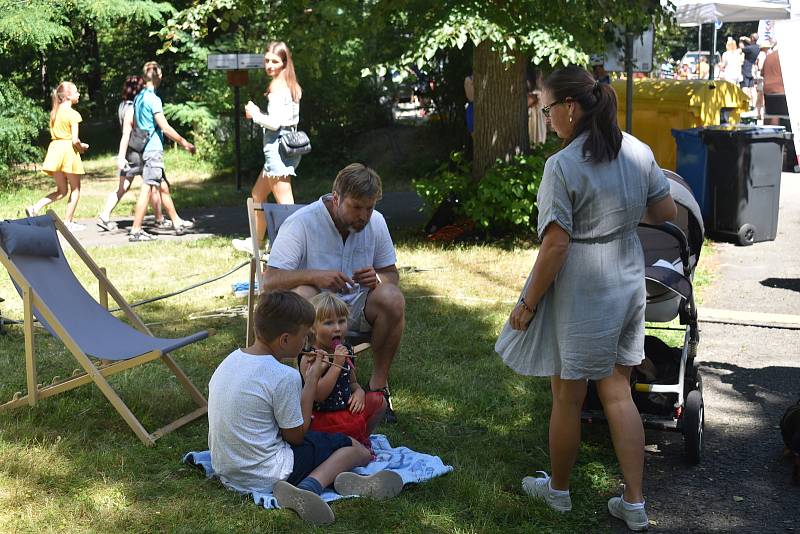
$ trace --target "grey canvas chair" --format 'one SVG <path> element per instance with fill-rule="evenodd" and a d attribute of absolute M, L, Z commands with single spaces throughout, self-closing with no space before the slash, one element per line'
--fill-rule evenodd
<path fill-rule="evenodd" d="M 290 216 L 301 208 L 306 206 L 302 204 L 281 204 L 269 203 L 257 204 L 250 198 L 247 202 L 248 218 L 254 255 L 251 260 L 248 296 L 248 307 L 246 339 L 246 345 L 251 345 L 255 340 L 253 325 L 253 314 L 258 297 L 259 291 L 256 291 L 256 279 L 261 284 L 264 274 L 269 252 L 281 226 Z M 372 347 L 369 342 L 371 338 L 369 333 L 348 332 L 346 336 L 349 342 L 353 344 L 356 355 Z M 264 217 L 266 221 L 267 233 L 267 244 L 266 253 L 263 257 L 260 252 L 256 235 L 256 217 Z"/>
<path fill-rule="evenodd" d="M 168 353 L 209 336 L 205 331 L 177 339 L 158 338 L 154 336 L 108 279 L 104 270 L 98 266 L 55 214 L 49 210 L 47 215 L 0 223 L 0 235 L 3 249 L 0 253 L 0 261 L 6 268 L 23 301 L 27 395 L 17 391 L 12 400 L 0 405 L 0 411 L 26 405 L 35 406 L 38 401 L 91 382 L 96 385 L 138 437 L 146 446 L 153 446 L 160 437 L 207 413 L 207 400 Z M 146 430 L 107 381 L 107 376 L 159 359 L 168 367 L 186 390 L 198 407 L 190 413 L 151 433 Z M 34 341 L 34 317 L 54 336 L 61 340 L 81 367 L 66 379 L 54 379 L 52 383 L 43 386 L 38 383 Z M 61 233 L 99 282 L 99 302 L 90 295 L 76 278 L 64 255 L 56 233 Z M 108 311 L 108 294 L 113 298 L 133 326 L 120 321 Z"/>

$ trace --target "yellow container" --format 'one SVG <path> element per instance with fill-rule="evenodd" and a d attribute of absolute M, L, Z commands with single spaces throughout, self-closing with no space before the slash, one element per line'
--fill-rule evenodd
<path fill-rule="evenodd" d="M 683 129 L 720 124 L 720 113 L 723 108 L 730 110 L 728 121 L 732 123 L 738 123 L 742 112 L 749 111 L 749 99 L 742 89 L 735 84 L 726 81 L 690 80 L 679 80 L 644 78 L 634 80 L 633 99 L 632 134 L 650 146 L 659 165 L 663 168 L 675 170 L 676 166 L 676 143 L 671 133 L 672 129 Z M 625 129 L 626 103 L 626 80 L 622 79 L 611 82 L 618 96 L 618 121 L 621 129 Z"/>

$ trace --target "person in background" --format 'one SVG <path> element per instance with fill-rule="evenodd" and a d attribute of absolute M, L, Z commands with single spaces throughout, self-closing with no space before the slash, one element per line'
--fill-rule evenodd
<path fill-rule="evenodd" d="M 763 69 L 764 87 L 764 110 L 765 116 L 764 123 L 771 125 L 783 125 L 788 132 L 792 132 L 791 122 L 788 117 L 789 113 L 781 67 L 779 46 L 777 42 L 773 47 L 771 53 L 766 56 Z M 800 172 L 800 163 L 797 156 L 794 142 L 788 142 L 786 146 L 784 170 L 789 171 Z"/>
<path fill-rule="evenodd" d="M 137 128 L 146 131 L 150 134 L 142 154 L 143 166 L 142 171 L 143 183 L 135 209 L 133 224 L 130 230 L 129 241 L 133 242 L 150 241 L 157 237 L 142 230 L 143 221 L 149 200 L 153 194 L 160 194 L 163 206 L 173 223 L 173 227 L 178 235 L 193 227 L 193 222 L 182 219 L 177 213 L 167 184 L 164 166 L 164 149 L 163 140 L 164 134 L 194 156 L 196 150 L 194 145 L 181 136 L 168 122 L 164 115 L 162 102 L 155 92 L 160 85 L 163 77 L 160 65 L 152 60 L 143 66 L 143 76 L 145 86 L 134 99 L 134 118 Z"/>
<path fill-rule="evenodd" d="M 698 68 L 698 79 L 703 80 L 709 80 L 710 69 L 709 65 L 708 60 L 705 56 L 701 55 L 699 59 Z"/>
<path fill-rule="evenodd" d="M 742 80 L 740 85 L 750 98 L 750 103 L 751 107 L 755 107 L 757 97 L 755 84 L 754 69 L 756 61 L 760 52 L 760 48 L 757 43 L 758 35 L 753 33 L 750 37 L 744 36 L 740 38 L 740 45 L 743 44 L 742 51 L 743 60 L 742 65 Z"/>
<path fill-rule="evenodd" d="M 759 54 L 756 60 L 754 71 L 754 76 L 756 92 L 756 97 L 755 106 L 758 120 L 763 122 L 764 116 L 764 82 L 763 73 L 764 63 L 768 54 L 771 52 L 771 44 L 769 40 L 763 38 L 758 40 Z"/>
<path fill-rule="evenodd" d="M 720 66 L 721 79 L 738 85 L 742 77 L 742 69 L 741 69 L 743 58 L 742 54 L 738 48 L 735 41 L 729 36 L 726 42 L 726 50 L 723 54 L 721 59 Z"/>
<path fill-rule="evenodd" d="M 262 127 L 265 162 L 252 189 L 251 194 L 254 204 L 260 207 L 272 193 L 277 204 L 294 204 L 294 200 L 291 181 L 300 162 L 302 155 L 284 155 L 280 149 L 280 137 L 296 128 L 299 122 L 300 104 L 302 90 L 296 76 L 291 52 L 285 42 L 271 41 L 267 46 L 264 58 L 265 72 L 271 79 L 266 94 L 268 102 L 267 112 L 263 113 L 255 103 L 249 101 L 245 107 L 245 115 L 256 124 Z M 263 244 L 266 232 L 266 221 L 263 216 L 256 216 L 256 238 L 259 249 Z M 231 244 L 238 250 L 252 254 L 252 239 L 234 239 Z"/>
<path fill-rule="evenodd" d="M 609 75 L 606 71 L 604 67 L 604 59 L 602 55 L 593 55 L 590 59 L 590 64 L 592 69 L 592 73 L 595 80 L 602 84 L 610 84 L 611 80 Z"/>
<path fill-rule="evenodd" d="M 547 133 L 545 117 L 542 112 L 543 105 L 541 98 L 542 73 L 540 68 L 535 68 L 533 74 L 527 81 L 528 129 L 529 137 L 531 146 L 541 145 L 545 142 Z"/>
<path fill-rule="evenodd" d="M 470 73 L 464 80 L 464 88 L 465 96 L 467 101 L 465 111 L 465 118 L 467 133 L 467 141 L 465 149 L 465 154 L 468 161 L 472 161 L 473 149 L 474 115 L 474 88 L 473 75 Z"/>
<path fill-rule="evenodd" d="M 36 216 L 47 205 L 69 194 L 65 215 L 65 225 L 72 232 L 83 231 L 85 226 L 74 222 L 73 217 L 80 198 L 81 176 L 85 174 L 80 154 L 85 153 L 89 145 L 79 140 L 79 124 L 82 120 L 81 114 L 72 108 L 80 100 L 80 94 L 74 83 L 63 80 L 52 93 L 52 106 L 49 123 L 51 139 L 42 169 L 47 174 L 53 176 L 56 182 L 57 190 L 24 209 L 28 217 Z"/>
<path fill-rule="evenodd" d="M 144 86 L 144 81 L 141 76 L 133 75 L 127 77 L 123 84 L 122 99 L 118 108 L 118 118 L 122 132 L 116 161 L 119 174 L 119 182 L 117 190 L 109 193 L 104 207 L 96 219 L 96 225 L 102 231 L 111 231 L 117 229 L 117 223 L 110 220 L 111 212 L 127 192 L 136 176 L 141 176 L 143 169 L 142 154 L 129 149 L 128 145 L 134 122 L 133 101 Z M 150 202 L 154 212 L 157 228 L 171 228 L 172 222 L 164 219 L 161 207 L 161 197 L 159 191 L 153 191 L 151 195 Z"/>

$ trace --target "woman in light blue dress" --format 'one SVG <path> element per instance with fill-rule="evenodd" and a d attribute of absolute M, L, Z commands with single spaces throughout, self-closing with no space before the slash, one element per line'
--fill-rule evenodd
<path fill-rule="evenodd" d="M 644 434 L 641 419 L 630 394 L 630 370 L 643 359 L 645 290 L 644 260 L 636 229 L 641 220 L 657 224 L 675 217 L 676 210 L 667 181 L 647 146 L 618 128 L 616 95 L 610 85 L 598 84 L 586 70 L 572 66 L 553 72 L 544 83 L 543 109 L 557 135 L 564 140 L 564 148 L 547 161 L 538 194 L 538 234 L 542 244 L 519 301 L 497 341 L 496 350 L 510 367 L 522 375 L 550 376 L 553 398 L 549 435 L 552 476 L 523 478 L 523 491 L 562 512 L 570 511 L 569 476 L 577 455 L 580 439 L 580 416 L 588 379 L 596 380 L 598 392 L 608 418 L 612 439 L 626 484 L 623 496 L 609 500 L 609 511 L 637 531 L 648 528 L 642 492 Z"/>

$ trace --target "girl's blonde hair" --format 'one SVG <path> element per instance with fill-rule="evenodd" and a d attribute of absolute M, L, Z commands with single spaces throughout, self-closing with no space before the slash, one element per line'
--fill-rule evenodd
<path fill-rule="evenodd" d="M 57 110 L 60 104 L 67 100 L 69 96 L 73 91 L 77 91 L 75 84 L 69 81 L 63 81 L 52 91 L 52 108 L 50 114 L 50 127 L 53 127 Z"/>
<path fill-rule="evenodd" d="M 284 78 L 291 93 L 293 102 L 299 102 L 302 96 L 302 89 L 297 80 L 294 67 L 291 53 L 287 45 L 281 41 L 272 41 L 267 44 L 265 53 L 272 53 L 280 57 L 284 65 Z M 269 91 L 268 87 L 265 96 Z"/>
<path fill-rule="evenodd" d="M 322 292 L 309 299 L 315 310 L 315 322 L 318 322 L 333 318 L 345 317 L 349 317 L 349 309 L 346 303 L 332 293 L 328 292 Z"/>
<path fill-rule="evenodd" d="M 729 36 L 726 42 L 726 50 L 728 51 L 732 51 L 737 49 L 737 45 L 735 41 L 730 37 Z"/>

